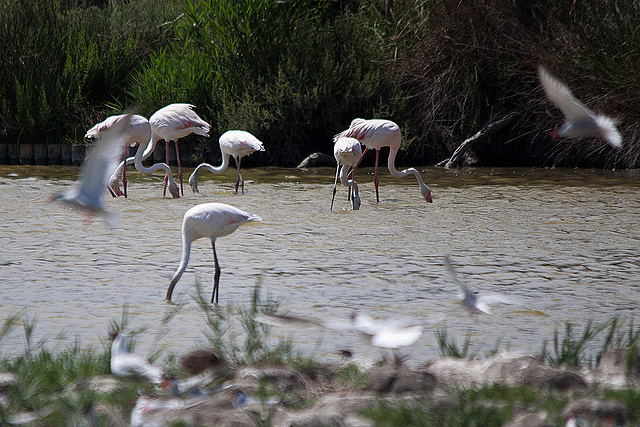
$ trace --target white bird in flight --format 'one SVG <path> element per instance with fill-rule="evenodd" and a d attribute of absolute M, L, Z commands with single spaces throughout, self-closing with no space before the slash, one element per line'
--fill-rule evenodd
<path fill-rule="evenodd" d="M 118 377 L 127 377 L 142 378 L 154 384 L 162 384 L 165 378 L 163 371 L 159 368 L 150 364 L 149 362 L 140 356 L 129 352 L 127 338 L 126 334 L 121 331 L 115 331 L 115 336 L 111 348 L 111 358 L 110 367 L 113 374 Z"/>
<path fill-rule="evenodd" d="M 169 147 L 170 141 L 174 141 L 178 166 L 178 178 L 180 182 L 180 193 L 183 197 L 183 191 L 181 161 L 178 146 L 178 140 L 193 133 L 202 136 L 209 137 L 210 125 L 199 117 L 193 110 L 195 106 L 190 104 L 180 103 L 175 103 L 166 106 L 155 112 L 149 119 L 153 134 L 156 142 L 164 139 L 166 144 L 165 150 L 166 158 L 166 164 L 169 165 Z M 163 197 L 166 193 L 167 183 L 169 174 L 167 173 L 163 192 Z"/>
<path fill-rule="evenodd" d="M 202 238 L 210 239 L 212 246 L 215 270 L 212 297 L 211 302 L 218 302 L 220 269 L 217 257 L 215 245 L 216 239 L 231 234 L 240 226 L 248 222 L 261 221 L 260 217 L 243 211 L 227 204 L 219 203 L 203 203 L 190 208 L 184 215 L 182 226 L 182 239 L 183 245 L 181 261 L 171 280 L 166 295 L 166 300 L 171 300 L 173 290 L 186 268 L 189 260 L 192 241 Z"/>
<path fill-rule="evenodd" d="M 53 195 L 48 201 L 60 201 L 87 212 L 88 216 L 99 214 L 104 216 L 106 222 L 111 226 L 115 225 L 115 214 L 105 209 L 103 201 L 104 190 L 107 185 L 109 177 L 116 165 L 121 155 L 121 150 L 126 139 L 126 131 L 134 115 L 125 114 L 116 118 L 109 129 L 103 130 L 100 137 L 88 151 L 84 164 L 82 165 L 77 185 L 73 189 Z"/>
<path fill-rule="evenodd" d="M 408 346 L 414 343 L 421 335 L 425 327 L 431 325 L 436 322 L 425 322 L 402 318 L 381 320 L 377 320 L 365 313 L 354 311 L 348 319 L 317 320 L 286 315 L 269 314 L 262 312 L 255 314 L 255 320 L 262 323 L 279 326 L 300 327 L 320 327 L 332 330 L 346 332 L 356 332 L 366 337 L 371 345 L 381 348 L 393 350 L 403 346 Z"/>
<path fill-rule="evenodd" d="M 379 150 L 387 145 L 390 149 L 388 157 L 388 169 L 393 176 L 400 177 L 404 177 L 410 174 L 415 176 L 419 184 L 421 193 L 427 203 L 432 203 L 431 191 L 425 184 L 419 172 L 413 168 L 409 168 L 401 171 L 396 170 L 395 163 L 395 158 L 401 144 L 401 132 L 399 126 L 390 120 L 378 119 L 367 120 L 359 118 L 352 121 L 348 129 L 334 136 L 334 142 L 343 137 L 351 137 L 357 139 L 366 147 L 349 176 L 353 177 L 357 167 L 369 149 L 374 149 L 376 152 L 374 175 L 374 182 L 376 193 L 376 199 L 379 203 L 378 177 Z"/>
<path fill-rule="evenodd" d="M 477 315 L 482 313 L 491 314 L 490 308 L 490 304 L 496 303 L 511 304 L 514 302 L 503 295 L 495 294 L 479 295 L 471 291 L 465 283 L 460 280 L 450 261 L 448 254 L 445 258 L 445 265 L 458 285 L 461 289 L 460 302 L 472 315 Z"/>
<path fill-rule="evenodd" d="M 616 120 L 603 115 L 597 115 L 576 98 L 574 96 L 569 88 L 562 82 L 549 73 L 541 64 L 538 68 L 538 75 L 546 95 L 550 101 L 560 109 L 567 120 L 555 131 L 551 133 L 553 138 L 559 136 L 569 138 L 591 137 L 596 136 L 602 137 L 606 142 L 617 149 L 622 148 L 622 137 L 616 127 Z"/>
<path fill-rule="evenodd" d="M 360 142 L 356 138 L 342 137 L 336 140 L 334 146 L 334 156 L 337 163 L 336 176 L 334 182 L 333 193 L 330 211 L 332 209 L 336 192 L 336 186 L 339 177 L 341 183 L 349 188 L 349 195 L 348 199 L 352 200 L 352 208 L 357 211 L 360 207 L 361 203 L 359 195 L 357 183 L 353 179 L 349 180 L 347 176 L 349 171 L 353 165 L 355 165 L 362 154 L 362 150 Z"/>
<path fill-rule="evenodd" d="M 219 139 L 219 143 L 222 156 L 222 163 L 218 168 L 206 163 L 199 164 L 189 178 L 189 183 L 194 193 L 198 193 L 198 175 L 201 169 L 206 169 L 213 173 L 222 173 L 228 168 L 229 162 L 229 158 L 233 157 L 236 164 L 237 172 L 237 180 L 235 186 L 235 191 L 237 194 L 239 185 L 244 195 L 244 181 L 240 173 L 241 158 L 250 154 L 256 151 L 265 151 L 263 144 L 255 136 L 248 132 L 240 130 L 230 130 L 221 135 Z"/>
<path fill-rule="evenodd" d="M 128 147 L 137 144 L 146 146 L 151 138 L 151 127 L 147 119 L 139 115 L 132 115 L 128 124 L 123 131 L 124 158 L 122 164 L 127 161 Z M 90 138 L 99 139 L 105 134 L 109 133 L 111 129 L 124 115 L 114 115 L 97 124 L 86 132 L 85 137 Z M 113 197 L 120 195 L 127 197 L 127 190 L 126 167 L 117 167 L 110 179 L 110 184 L 115 178 L 116 184 L 116 190 L 112 190 L 111 185 L 107 186 Z M 118 177 L 121 168 L 122 180 L 124 192 L 120 191 L 117 184 Z"/>

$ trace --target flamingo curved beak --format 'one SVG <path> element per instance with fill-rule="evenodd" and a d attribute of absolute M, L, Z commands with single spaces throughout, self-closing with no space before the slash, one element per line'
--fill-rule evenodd
<path fill-rule="evenodd" d="M 432 203 L 433 201 L 432 196 L 430 191 L 425 197 L 426 202 L 428 203 Z"/>

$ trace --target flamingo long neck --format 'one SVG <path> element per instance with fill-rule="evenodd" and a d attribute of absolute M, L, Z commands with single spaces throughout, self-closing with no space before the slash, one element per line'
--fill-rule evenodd
<path fill-rule="evenodd" d="M 187 266 L 189 260 L 192 240 L 186 236 L 183 231 L 183 247 L 181 260 L 178 268 L 174 274 L 170 282 L 170 286 L 172 287 L 178 282 L 185 270 Z"/>
<path fill-rule="evenodd" d="M 390 148 L 388 159 L 388 168 L 390 172 L 393 176 L 400 177 L 404 177 L 410 174 L 415 176 L 419 184 L 421 191 L 426 188 L 429 188 L 425 184 L 420 174 L 417 170 L 413 168 L 409 168 L 401 171 L 398 171 L 395 166 L 395 159 L 397 152 L 397 148 Z"/>
<path fill-rule="evenodd" d="M 145 158 L 145 153 L 152 152 L 154 151 L 147 148 L 152 145 L 155 147 L 155 143 L 152 138 L 149 144 L 145 149 L 143 153 L 140 146 L 138 150 L 134 159 L 135 166 L 138 171 L 144 174 L 149 174 L 161 169 L 168 175 L 169 182 L 175 183 L 170 167 L 164 163 L 156 163 L 149 167 L 145 167 L 142 162 Z"/>
<path fill-rule="evenodd" d="M 345 165 L 342 165 L 340 169 L 339 179 L 342 184 L 349 187 L 353 185 L 354 181 L 352 180 L 348 180 L 347 178 L 350 167 Z"/>
<path fill-rule="evenodd" d="M 230 163 L 230 155 L 223 153 L 222 160 L 222 165 L 215 167 L 207 163 L 203 163 L 197 166 L 193 173 L 197 178 L 197 176 L 201 169 L 206 169 L 213 173 L 221 173 L 225 171 L 228 167 Z"/>
<path fill-rule="evenodd" d="M 150 141 L 145 144 L 144 143 L 140 143 L 135 155 L 136 156 L 128 157 L 126 159 L 126 166 L 130 166 L 130 165 L 135 163 L 137 169 L 141 172 L 136 161 L 138 157 L 140 162 L 145 160 L 152 155 L 156 145 L 156 141 L 152 137 Z M 121 161 L 110 178 L 110 182 L 117 180 L 125 166 L 125 161 Z"/>

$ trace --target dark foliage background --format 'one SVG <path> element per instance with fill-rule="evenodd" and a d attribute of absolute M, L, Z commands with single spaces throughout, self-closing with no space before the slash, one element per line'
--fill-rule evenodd
<path fill-rule="evenodd" d="M 404 140 L 400 163 L 433 164 L 447 157 L 461 141 L 508 113 L 516 112 L 516 120 L 473 147 L 479 164 L 552 166 L 639 167 L 638 131 L 640 48 L 640 1 L 557 2 L 546 0 L 413 1 L 349 0 L 185 0 L 153 1 L 9 0 L 0 4 L 0 143 L 81 143 L 87 128 L 134 103 L 146 117 L 169 102 L 195 103 L 199 114 L 212 125 L 211 138 L 186 138 L 194 162 L 218 157 L 217 136 L 231 128 L 248 129 L 265 143 L 266 153 L 248 158 L 246 164 L 293 166 L 312 151 L 332 152 L 332 136 L 347 127 L 353 117 L 394 119 L 403 128 Z M 562 114 L 545 99 L 535 73 L 539 63 L 566 82 L 580 99 L 595 111 L 619 118 L 625 146 L 618 152 L 597 139 L 551 141 L 547 133 L 562 122 Z"/>

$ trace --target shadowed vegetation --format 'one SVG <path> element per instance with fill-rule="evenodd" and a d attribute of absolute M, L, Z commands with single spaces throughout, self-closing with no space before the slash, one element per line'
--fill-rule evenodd
<path fill-rule="evenodd" d="M 5 53 L 0 60 L 0 142 L 81 142 L 86 128 L 133 103 L 147 116 L 170 102 L 188 102 L 197 105 L 202 117 L 212 124 L 211 141 L 189 138 L 184 144 L 192 145 L 190 162 L 218 158 L 216 140 L 223 131 L 238 128 L 250 131 L 265 143 L 266 153 L 247 159 L 247 165 L 294 165 L 312 151 L 331 152 L 332 136 L 345 128 L 354 117 L 386 117 L 400 123 L 405 139 L 399 161 L 431 165 L 448 156 L 458 143 L 511 111 L 517 114 L 511 123 L 472 148 L 481 165 L 514 165 L 637 167 L 640 161 L 640 146 L 638 142 L 639 46 L 640 7 L 638 2 L 574 2 L 487 0 L 472 2 L 420 0 L 396 0 L 386 17 L 382 1 L 248 0 L 176 0 L 159 3 L 149 0 L 124 2 L 57 0 L 51 2 L 9 0 L 0 6 L 0 46 Z M 536 66 L 541 63 L 567 83 L 581 100 L 594 110 L 619 118 L 625 146 L 620 152 L 593 138 L 582 141 L 551 140 L 547 133 L 562 121 L 562 113 L 545 99 L 536 77 Z"/>

